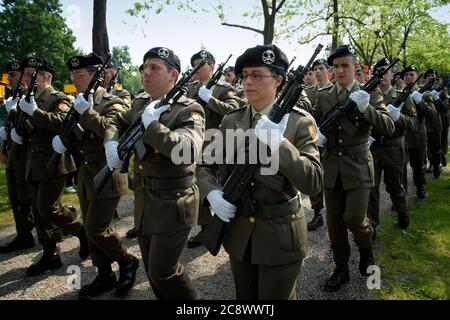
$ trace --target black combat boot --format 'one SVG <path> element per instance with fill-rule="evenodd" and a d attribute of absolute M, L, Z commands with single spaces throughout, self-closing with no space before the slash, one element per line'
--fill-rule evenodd
<path fill-rule="evenodd" d="M 133 286 L 135 282 L 136 277 L 136 273 L 139 266 L 139 261 L 134 255 L 127 254 L 123 261 L 119 261 L 119 279 L 116 288 L 116 295 L 123 298 Z"/>
<path fill-rule="evenodd" d="M 199 234 L 195 235 L 197 236 L 191 237 L 189 238 L 186 245 L 188 249 L 189 248 L 193 248 L 201 246 L 203 244 L 199 241 L 198 236 Z M 201 225 L 201 231 L 203 231 L 205 226 L 206 225 Z"/>
<path fill-rule="evenodd" d="M 20 250 L 31 248 L 35 246 L 34 239 L 31 233 L 27 235 L 17 235 L 12 241 L 5 245 L 0 247 L 0 253 L 8 253 Z"/>
<path fill-rule="evenodd" d="M 441 170 L 439 162 L 435 163 L 434 162 L 433 169 L 433 176 L 437 179 L 439 178 L 441 174 Z"/>
<path fill-rule="evenodd" d="M 128 230 L 126 234 L 126 238 L 131 239 L 136 238 L 137 236 L 137 234 L 136 227 L 134 227 L 129 230 Z"/>
<path fill-rule="evenodd" d="M 48 247 L 44 247 L 44 253 L 42 257 L 34 264 L 29 267 L 26 272 L 27 276 L 30 277 L 36 276 L 44 273 L 49 270 L 54 270 L 62 267 L 62 263 L 59 255 L 56 250 L 56 246 L 52 246 Z"/>
<path fill-rule="evenodd" d="M 324 224 L 323 218 L 320 210 L 314 209 L 315 213 L 313 219 L 307 224 L 308 231 L 313 231 Z"/>
<path fill-rule="evenodd" d="M 78 300 L 88 300 L 100 295 L 105 292 L 113 290 L 117 285 L 117 281 L 116 276 L 112 271 L 108 274 L 98 274 L 96 278 L 90 284 L 83 286 L 80 290 L 78 294 Z"/>
<path fill-rule="evenodd" d="M 79 255 L 82 260 L 84 260 L 88 258 L 90 253 L 89 250 L 89 244 L 84 227 L 82 226 L 77 236 L 79 239 L 80 244 Z"/>
<path fill-rule="evenodd" d="M 417 186 L 417 189 L 416 194 L 418 199 L 425 199 L 426 195 L 425 189 L 424 185 L 419 185 L 421 186 Z"/>
<path fill-rule="evenodd" d="M 360 248 L 360 255 L 359 268 L 361 275 L 366 276 L 368 276 L 367 270 L 369 266 L 374 265 L 374 260 L 372 247 L 371 246 L 367 248 Z"/>
<path fill-rule="evenodd" d="M 375 241 L 377 239 L 377 235 L 376 226 L 372 226 L 373 230 L 372 239 L 372 241 Z"/>
<path fill-rule="evenodd" d="M 331 277 L 325 281 L 324 291 L 328 292 L 332 292 L 337 291 L 341 288 L 341 286 L 349 281 L 349 272 L 348 265 L 347 264 L 343 265 L 336 265 L 336 266 Z"/>
<path fill-rule="evenodd" d="M 397 226 L 402 229 L 404 229 L 408 228 L 409 224 L 409 216 L 405 213 L 399 213 L 398 218 L 398 222 Z"/>
<path fill-rule="evenodd" d="M 446 167 L 447 165 L 447 159 L 445 154 L 441 154 L 441 163 L 443 167 Z"/>

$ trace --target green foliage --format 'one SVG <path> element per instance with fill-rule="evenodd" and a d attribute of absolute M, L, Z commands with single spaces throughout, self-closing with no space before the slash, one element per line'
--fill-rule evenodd
<path fill-rule="evenodd" d="M 131 94 L 135 96 L 142 88 L 139 71 L 139 66 L 132 65 L 128 46 L 117 46 L 112 48 L 112 61 L 115 66 L 121 68 L 119 76 L 119 81 L 123 84 L 124 88 L 128 90 Z"/>
<path fill-rule="evenodd" d="M 28 56 L 34 55 L 46 59 L 52 63 L 56 71 L 53 83 L 55 87 L 62 90 L 64 83 L 70 83 L 70 74 L 66 64 L 68 57 L 81 53 L 80 50 L 75 50 L 73 45 L 76 40 L 71 31 L 67 26 L 65 20 L 61 15 L 62 11 L 60 2 L 57 0 L 20 0 L 16 1 L 8 0 L 3 0 L 2 5 L 3 9 L 0 13 L 0 66 L 1 68 L 12 59 L 20 60 Z"/>
<path fill-rule="evenodd" d="M 400 230 L 394 226 L 396 215 L 382 215 L 380 220 L 384 230 L 378 234 L 382 242 L 382 254 L 378 260 L 381 270 L 382 289 L 375 292 L 376 296 L 381 299 L 450 299 L 450 258 L 449 254 L 450 242 L 450 205 L 448 201 L 448 195 L 450 191 L 450 175 L 447 173 L 437 180 L 427 184 L 427 199 L 409 207 L 409 213 L 411 221 L 409 228 L 405 230 Z"/>

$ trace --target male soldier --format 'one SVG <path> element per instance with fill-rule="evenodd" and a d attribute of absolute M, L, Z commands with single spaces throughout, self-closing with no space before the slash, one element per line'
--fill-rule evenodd
<path fill-rule="evenodd" d="M 128 109 L 122 100 L 107 93 L 103 87 L 98 87 L 94 94 L 90 94 L 87 101 L 82 97 L 96 71 L 96 67 L 103 63 L 103 59 L 93 53 L 86 56 L 75 56 L 70 58 L 67 63 L 69 69 L 72 73 L 73 80 L 79 94 L 74 104 L 75 111 L 80 114 L 79 122 L 84 132 L 81 140 L 76 143 L 82 161 L 78 171 L 78 186 L 77 191 L 86 232 L 89 240 L 89 250 L 93 264 L 98 270 L 98 274 L 92 283 L 82 287 L 78 294 L 79 299 L 89 299 L 116 288 L 116 294 L 123 297 L 133 286 L 139 262 L 137 258 L 127 253 L 127 249 L 122 243 L 118 234 L 111 225 L 115 212 L 121 196 L 127 194 L 127 175 L 114 171 L 109 182 L 98 195 L 95 191 L 93 178 L 106 163 L 106 158 L 103 148 L 104 133 L 108 119 Z M 56 152 L 62 154 L 67 150 L 59 136 L 55 136 L 53 140 L 53 147 Z M 111 266 L 114 261 L 118 262 L 120 274 L 118 282 Z"/>
<path fill-rule="evenodd" d="M 215 58 L 209 51 L 202 50 L 191 57 L 191 63 L 192 67 L 196 67 L 204 58 L 207 62 L 203 67 L 199 69 L 196 75 L 196 81 L 188 85 L 186 96 L 197 100 L 204 108 L 206 124 L 205 127 L 206 130 L 218 128 L 224 115 L 240 106 L 232 85 L 218 84 L 208 90 L 205 85 L 212 76 L 215 68 Z M 200 207 L 198 218 L 198 223 L 202 228 L 210 222 L 211 214 L 208 208 Z M 195 237 L 191 237 L 186 245 L 191 248 L 201 246 L 200 241 Z"/>
<path fill-rule="evenodd" d="M 314 61 L 312 65 L 312 69 L 316 78 L 317 82 L 315 86 L 312 86 L 305 89 L 307 95 L 311 103 L 313 108 L 318 96 L 319 90 L 332 86 L 332 84 L 328 79 L 328 71 L 329 67 L 327 63 L 326 59 L 319 59 Z M 312 195 L 308 198 L 310 198 L 311 206 L 314 211 L 314 216 L 312 220 L 308 223 L 308 230 L 311 231 L 315 230 L 324 224 L 322 216 L 321 211 L 324 207 L 323 190 L 316 195 Z M 319 150 L 322 155 L 322 148 L 319 148 Z"/>
<path fill-rule="evenodd" d="M 405 138 L 408 149 L 409 160 L 413 175 L 413 182 L 416 187 L 416 194 L 418 199 L 424 199 L 426 196 L 425 188 L 426 180 L 426 159 L 427 137 L 426 127 L 425 122 L 428 118 L 430 122 L 437 117 L 437 113 L 433 104 L 432 103 L 432 98 L 430 93 L 425 93 L 421 94 L 416 90 L 419 90 L 417 85 L 415 85 L 414 92 L 412 92 L 411 97 L 414 103 L 417 114 L 418 124 L 417 128 L 414 130 L 407 131 Z M 402 77 L 406 85 L 407 85 L 416 81 L 418 76 L 418 70 L 414 65 L 410 65 L 402 71 Z M 404 186 L 407 187 L 407 182 L 405 181 Z"/>
<path fill-rule="evenodd" d="M 277 92 L 284 82 L 289 62 L 286 56 L 277 46 L 271 44 L 247 49 L 236 61 L 236 74 L 242 77 L 244 89 L 250 104 L 242 108 L 231 112 L 225 116 L 216 137 L 208 148 L 224 155 L 217 164 L 200 166 L 198 176 L 202 204 L 210 206 L 213 212 L 225 222 L 229 222 L 223 243 L 225 249 L 229 254 L 232 273 L 233 273 L 237 299 L 296 299 L 296 280 L 301 268 L 302 261 L 307 252 L 307 229 L 299 191 L 308 195 L 317 193 L 321 188 L 323 173 L 316 144 L 317 136 L 317 129 L 314 119 L 305 111 L 296 107 L 277 124 L 267 118 L 276 101 Z M 257 139 L 250 141 L 265 149 L 269 147 L 273 156 L 276 152 L 279 156 L 279 169 L 273 175 L 265 175 L 260 169 L 248 186 L 249 198 L 256 210 L 252 212 L 245 211 L 246 205 L 242 202 L 233 204 L 224 199 L 221 187 L 228 176 L 233 165 L 224 163 L 226 153 L 230 151 L 224 147 L 232 138 L 224 132 L 236 129 L 255 132 Z M 233 151 L 235 155 L 239 148 L 237 145 Z M 270 140 L 266 130 L 270 130 Z"/>
<path fill-rule="evenodd" d="M 316 85 L 316 81 L 315 74 L 313 70 L 314 69 L 311 69 L 307 71 L 305 76 L 304 79 L 304 83 L 305 87 L 309 87 L 314 86 Z"/>
<path fill-rule="evenodd" d="M 128 108 L 130 108 L 131 104 L 131 96 L 129 92 L 125 89 L 123 88 L 118 88 L 116 84 L 109 93 L 114 96 L 121 98 L 127 107 Z M 117 68 L 112 62 L 108 62 L 108 63 L 104 71 L 104 80 L 102 83 L 102 87 L 106 89 L 107 89 L 112 79 L 115 75 L 117 72 Z"/>
<path fill-rule="evenodd" d="M 234 86 L 233 87 L 235 91 L 235 96 L 238 101 L 239 105 L 239 107 L 241 107 L 247 104 L 247 101 L 245 97 L 244 91 L 239 78 L 235 76 L 234 67 L 230 66 L 224 69 L 224 73 L 225 81 L 230 84 Z"/>
<path fill-rule="evenodd" d="M 25 169 L 27 150 L 27 144 L 21 145 L 8 142 L 8 133 L 3 125 L 0 129 L 0 136 L 7 148 L 6 167 L 5 171 L 8 190 L 9 201 L 12 209 L 16 226 L 17 236 L 9 243 L 0 247 L 0 253 L 7 253 L 23 249 L 34 247 L 34 239 L 31 232 L 34 227 L 33 210 L 30 191 L 27 183 L 25 179 Z M 6 65 L 5 70 L 8 75 L 8 81 L 13 91 L 18 84 L 22 70 L 19 62 L 13 61 Z M 11 96 L 5 103 L 5 107 L 8 114 L 11 110 L 16 108 L 19 97 L 13 100 Z M 11 123 L 9 115 L 5 121 Z"/>
<path fill-rule="evenodd" d="M 224 78 L 226 83 L 232 84 L 236 77 L 233 66 L 228 66 L 228 67 L 224 69 Z"/>
<path fill-rule="evenodd" d="M 444 76 L 439 76 L 435 84 L 435 89 L 431 92 L 436 108 L 440 115 L 441 119 L 442 126 L 441 141 L 441 163 L 443 167 L 447 166 L 447 161 L 446 156 L 448 149 L 448 137 L 450 121 L 450 102 L 448 94 L 448 88 L 443 85 L 447 82 Z"/>
<path fill-rule="evenodd" d="M 335 266 L 333 274 L 325 283 L 324 291 L 336 291 L 345 283 L 349 281 L 348 261 L 350 256 L 347 228 L 354 234 L 356 244 L 359 248 L 360 252 L 359 270 L 362 275 L 367 275 L 367 267 L 374 264 L 372 248 L 372 235 L 373 231 L 367 215 L 367 211 L 370 189 L 374 186 L 372 157 L 370 153 L 368 140 L 372 126 L 383 135 L 391 135 L 395 130 L 394 124 L 388 113 L 379 89 L 374 90 L 371 95 L 361 89 L 361 85 L 355 80 L 355 71 L 356 57 L 354 48 L 348 45 L 337 47 L 326 62 L 333 67 L 336 83 L 330 88 L 321 89 L 313 111 L 317 121 L 338 103 L 351 99 L 357 106 L 347 114 L 347 122 L 357 132 L 353 135 L 349 134 L 342 126 L 338 126 L 326 137 L 319 131 L 319 145 L 325 145 L 322 163 L 324 167 L 324 192 L 327 211 L 327 224 Z"/>
<path fill-rule="evenodd" d="M 180 73 L 180 60 L 169 48 L 157 47 L 149 50 L 144 56 L 143 82 L 145 90 L 156 101 L 140 106 L 136 106 L 112 119 L 105 135 L 105 147 L 109 168 L 119 168 L 122 162 L 117 153 L 119 133 L 123 133 L 127 128 L 140 118 L 145 129 L 142 140 L 149 153 L 142 159 L 136 156 L 135 167 L 137 171 L 135 187 L 135 224 L 138 234 L 138 240 L 150 285 L 158 299 L 173 299 L 177 300 L 198 299 L 199 295 L 193 286 L 190 279 L 179 260 L 189 235 L 191 228 L 197 221 L 199 194 L 195 179 L 196 159 L 201 154 L 204 131 L 204 111 L 198 103 L 183 96 L 177 101 L 168 105 L 156 107 L 158 103 L 174 86 Z M 185 159 L 181 164 L 174 164 L 172 156 L 173 152 Z M 182 146 L 181 153 L 178 149 Z"/>
<path fill-rule="evenodd" d="M 436 90 L 437 88 L 435 84 L 434 88 L 434 92 L 430 93 L 431 99 L 429 99 L 429 103 L 433 105 L 436 109 L 436 113 L 434 117 L 426 120 L 427 138 L 427 151 L 428 159 L 430 163 L 430 168 L 429 172 L 433 172 L 433 176 L 436 178 L 439 178 L 441 171 L 440 167 L 441 157 L 441 141 L 442 125 L 441 118 L 439 110 L 443 110 L 442 102 L 439 98 L 439 94 Z M 424 77 L 427 81 L 437 80 L 438 74 L 435 69 L 430 69 L 425 72 Z"/>
<path fill-rule="evenodd" d="M 400 107 L 396 108 L 391 104 L 401 92 L 397 92 L 391 85 L 392 73 L 389 69 L 384 76 L 379 88 L 382 92 L 384 101 L 388 108 L 389 113 L 395 124 L 395 133 L 389 136 L 384 136 L 378 133 L 374 127 L 371 136 L 375 139 L 371 147 L 371 151 L 373 158 L 375 178 L 375 186 L 371 189 L 369 201 L 368 214 L 374 230 L 373 239 L 376 237 L 376 228 L 379 224 L 379 191 L 382 173 L 384 170 L 384 181 L 386 185 L 386 189 L 390 196 L 398 214 L 398 226 L 403 229 L 407 228 L 409 224 L 409 219 L 407 211 L 406 189 L 403 185 L 405 178 L 406 168 L 408 159 L 405 141 L 405 132 L 414 129 L 418 126 L 417 118 L 413 102 L 409 96 Z M 375 71 L 385 69 L 390 63 L 389 59 L 383 58 L 376 63 L 373 69 Z"/>
<path fill-rule="evenodd" d="M 366 82 L 366 75 L 363 67 L 361 66 L 359 66 L 356 71 L 355 76 L 355 78 L 359 83 L 364 85 Z"/>
<path fill-rule="evenodd" d="M 64 206 L 60 202 L 68 174 L 76 170 L 74 162 L 71 156 L 67 155 L 62 156 L 56 172 L 50 172 L 45 168 L 53 152 L 52 145 L 52 138 L 60 129 L 62 123 L 72 104 L 71 99 L 64 94 L 55 90 L 51 85 L 54 74 L 54 70 L 46 60 L 32 57 L 26 59 L 21 62 L 24 72 L 23 81 L 29 86 L 32 75 L 38 65 L 42 66 L 37 78 L 36 96 L 32 96 L 29 103 L 23 97 L 19 103 L 19 108 L 31 117 L 31 123 L 34 129 L 29 136 L 26 169 L 26 178 L 29 184 L 33 202 L 39 212 L 34 216 L 39 242 L 44 246 L 44 254 L 38 262 L 30 266 L 27 272 L 27 276 L 35 276 L 43 273 L 48 270 L 59 268 L 62 264 L 56 246 L 57 240 L 56 231 L 57 226 L 69 234 L 77 236 L 80 242 L 80 258 L 84 260 L 89 255 L 87 238 L 78 214 Z M 19 144 L 24 144 L 23 138 L 19 136 L 14 128 L 11 133 L 12 140 Z"/>

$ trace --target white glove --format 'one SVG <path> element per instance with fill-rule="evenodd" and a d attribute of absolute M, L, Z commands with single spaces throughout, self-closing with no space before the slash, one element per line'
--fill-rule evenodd
<path fill-rule="evenodd" d="M 17 99 L 12 99 L 12 97 L 9 97 L 5 103 L 5 107 L 7 111 L 8 114 L 12 109 L 16 109 L 18 101 L 19 101 L 19 97 L 15 98 Z"/>
<path fill-rule="evenodd" d="M 14 127 L 10 134 L 11 135 L 11 139 L 17 144 L 18 144 L 22 145 L 23 143 L 23 138 L 17 133 L 15 128 Z"/>
<path fill-rule="evenodd" d="M 223 192 L 219 190 L 212 190 L 207 195 L 207 199 L 210 203 L 211 211 L 219 217 L 223 222 L 228 222 L 235 217 L 236 206 L 227 201 L 223 197 Z"/>
<path fill-rule="evenodd" d="M 397 108 L 390 104 L 387 106 L 388 110 L 388 111 L 391 117 L 394 121 L 395 122 L 399 120 L 401 111 L 400 108 Z"/>
<path fill-rule="evenodd" d="M 373 143 L 374 142 L 377 140 L 371 136 L 369 136 L 369 145 L 370 147 Z"/>
<path fill-rule="evenodd" d="M 59 135 L 58 135 L 53 138 L 52 143 L 53 148 L 55 151 L 56 152 L 60 154 L 63 154 L 67 149 L 63 143 Z"/>
<path fill-rule="evenodd" d="M 5 127 L 3 126 L 1 126 L 0 129 L 0 139 L 4 141 L 6 141 L 8 137 L 8 135 Z"/>
<path fill-rule="evenodd" d="M 74 103 L 74 107 L 77 112 L 81 115 L 94 105 L 93 100 L 93 96 L 91 93 L 88 97 L 88 101 L 85 100 L 83 94 L 84 93 L 80 93 L 76 99 Z"/>
<path fill-rule="evenodd" d="M 117 148 L 119 144 L 118 141 L 112 140 L 108 140 L 104 145 L 107 164 L 111 171 L 112 171 L 117 168 L 117 169 L 121 167 L 123 162 L 119 157 Z"/>
<path fill-rule="evenodd" d="M 162 106 L 155 110 L 155 106 L 160 102 L 160 100 L 156 100 L 152 102 L 147 106 L 142 115 L 142 121 L 144 125 L 145 129 L 147 129 L 148 125 L 154 121 L 159 121 L 159 119 L 162 113 L 169 109 L 170 105 L 166 105 Z"/>
<path fill-rule="evenodd" d="M 214 87 L 213 87 L 210 89 L 208 89 L 204 86 L 203 86 L 199 88 L 198 95 L 201 99 L 207 103 L 208 103 L 212 96 L 212 94 Z"/>
<path fill-rule="evenodd" d="M 432 90 L 434 91 L 431 91 L 431 94 L 434 101 L 438 100 L 440 99 L 439 94 L 440 93 L 436 91 L 436 90 Z"/>
<path fill-rule="evenodd" d="M 419 104 L 422 100 L 422 96 L 424 95 L 418 92 L 419 91 L 415 91 L 410 95 L 411 97 L 415 103 L 415 104 Z"/>
<path fill-rule="evenodd" d="M 358 90 L 358 91 L 351 93 L 349 97 L 351 99 L 357 104 L 358 110 L 362 113 L 364 113 L 368 107 L 369 106 L 370 96 L 366 91 L 362 90 Z"/>
<path fill-rule="evenodd" d="M 270 147 L 272 151 L 277 150 L 285 138 L 283 136 L 286 129 L 289 118 L 289 114 L 286 114 L 278 124 L 273 122 L 265 115 L 262 116 L 257 123 L 255 127 L 255 133 L 258 139 L 262 142 Z"/>
<path fill-rule="evenodd" d="M 326 144 L 327 140 L 327 139 L 321 132 L 319 127 L 318 130 L 318 138 L 317 143 L 316 141 L 317 146 L 322 147 Z"/>
<path fill-rule="evenodd" d="M 19 108 L 24 112 L 31 116 L 32 116 L 36 109 L 38 108 L 36 103 L 35 100 L 34 96 L 32 96 L 31 95 L 29 104 L 25 99 L 25 96 L 23 96 L 19 103 Z"/>

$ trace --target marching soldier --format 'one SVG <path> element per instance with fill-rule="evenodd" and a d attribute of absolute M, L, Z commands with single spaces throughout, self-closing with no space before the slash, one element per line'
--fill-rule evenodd
<path fill-rule="evenodd" d="M 151 286 L 157 299 L 198 299 L 199 295 L 194 288 L 188 275 L 179 260 L 182 251 L 188 239 L 191 228 L 197 220 L 199 195 L 195 177 L 196 166 L 195 161 L 201 153 L 202 148 L 205 122 L 203 108 L 196 102 L 183 96 L 176 103 L 155 108 L 158 103 L 174 86 L 180 73 L 180 60 L 169 48 L 157 47 L 149 50 L 144 57 L 143 83 L 146 92 L 152 96 L 153 103 L 136 106 L 112 119 L 105 135 L 105 147 L 109 168 L 119 168 L 122 162 L 117 153 L 119 133 L 123 132 L 140 117 L 146 130 L 141 140 L 149 152 L 143 160 L 136 157 L 135 164 L 136 172 L 135 189 L 135 225 L 146 272 Z M 172 160 L 172 150 L 183 144 L 183 157 L 187 149 L 192 160 L 176 165 Z"/>
<path fill-rule="evenodd" d="M 0 128 L 0 136 L 6 146 L 6 179 L 10 204 L 13 212 L 16 228 L 17 236 L 9 243 L 0 247 L 0 253 L 7 253 L 23 249 L 31 248 L 35 245 L 33 236 L 31 232 L 34 227 L 34 221 L 33 214 L 36 214 L 36 210 L 32 206 L 31 195 L 25 177 L 25 166 L 27 158 L 27 144 L 21 145 L 8 141 L 8 133 L 4 126 Z M 20 76 L 22 71 L 19 62 L 13 61 L 6 65 L 5 70 L 8 75 L 8 82 L 13 89 L 19 84 Z M 6 110 L 8 114 L 6 121 L 10 123 L 12 119 L 8 118 L 11 110 L 16 108 L 19 97 L 13 100 L 11 96 L 5 103 Z"/>
<path fill-rule="evenodd" d="M 445 85 L 446 81 L 445 77 L 441 76 L 436 80 L 436 88 L 431 93 L 433 97 L 437 111 L 439 112 L 441 119 L 442 126 L 441 141 L 441 163 L 443 167 L 447 167 L 447 161 L 446 156 L 448 149 L 448 137 L 450 122 L 450 102 L 448 94 L 448 89 Z"/>
<path fill-rule="evenodd" d="M 315 86 L 317 82 L 316 81 L 315 73 L 314 73 L 313 69 L 311 69 L 307 71 L 305 75 L 304 80 L 305 87 L 308 87 Z"/>
<path fill-rule="evenodd" d="M 442 100 L 440 100 L 440 95 L 437 91 L 436 81 L 433 89 L 430 93 L 432 99 L 431 101 L 436 110 L 436 116 L 432 119 L 426 120 L 427 136 L 427 157 L 430 163 L 430 168 L 435 178 L 439 178 L 441 171 L 440 167 L 441 159 L 441 143 L 442 125 L 441 114 L 438 110 L 445 110 L 445 108 L 442 104 Z M 438 74 L 435 69 L 430 69 L 425 72 L 424 77 L 427 81 L 438 80 Z"/>
<path fill-rule="evenodd" d="M 64 94 L 55 90 L 51 85 L 54 74 L 54 70 L 46 60 L 31 57 L 22 61 L 21 65 L 24 70 L 23 80 L 28 87 L 33 73 L 37 65 L 41 66 L 37 79 L 37 86 L 35 95 L 31 97 L 29 102 L 22 98 L 19 103 L 19 108 L 31 117 L 31 123 L 34 128 L 28 142 L 18 135 L 15 128 L 11 131 L 11 138 L 18 144 L 28 143 L 28 149 L 26 167 L 26 179 L 29 184 L 33 202 L 38 212 L 34 218 L 39 241 L 44 246 L 44 253 L 38 262 L 30 266 L 27 271 L 27 276 L 35 276 L 43 273 L 48 270 L 59 268 L 62 264 L 58 253 L 56 244 L 60 237 L 57 228 L 61 229 L 67 233 L 78 237 L 80 242 L 80 258 L 84 260 L 89 254 L 86 235 L 78 214 L 61 204 L 60 200 L 65 186 L 67 175 L 76 170 L 72 156 L 62 155 L 57 172 L 50 172 L 45 168 L 53 152 L 52 145 L 52 137 L 58 132 L 63 121 L 72 104 L 71 99 Z"/>
<path fill-rule="evenodd" d="M 84 131 L 82 139 L 76 143 L 82 161 L 78 171 L 78 186 L 77 190 L 86 232 L 89 240 L 89 250 L 93 264 L 98 270 L 98 274 L 93 282 L 82 287 L 78 295 L 78 299 L 90 299 L 115 288 L 117 296 L 123 296 L 133 287 L 139 262 L 137 258 L 128 253 L 118 234 L 111 225 L 118 204 L 121 196 L 127 194 L 127 175 L 114 172 L 109 184 L 98 194 L 95 193 L 93 178 L 106 163 L 106 158 L 103 148 L 104 133 L 107 121 L 118 113 L 124 112 L 127 108 L 122 99 L 113 96 L 107 93 L 103 87 L 98 87 L 94 94 L 90 94 L 87 102 L 83 95 L 92 79 L 97 67 L 103 63 L 103 59 L 92 53 L 86 56 L 75 56 L 69 59 L 67 63 L 69 69 L 72 73 L 73 80 L 79 94 L 74 104 L 75 111 L 80 114 L 79 123 Z M 53 147 L 56 152 L 62 154 L 67 150 L 58 135 L 53 140 Z M 118 282 L 110 264 L 118 261 L 120 274 Z"/>
<path fill-rule="evenodd" d="M 229 223 L 223 242 L 224 248 L 228 252 L 235 285 L 237 299 L 296 299 L 296 280 L 301 268 L 302 261 L 307 252 L 307 236 L 306 223 L 300 197 L 299 191 L 308 195 L 317 193 L 321 187 L 323 173 L 316 144 L 317 134 L 315 121 L 307 112 L 296 107 L 277 124 L 267 118 L 276 100 L 278 90 L 282 87 L 289 62 L 286 56 L 277 46 L 271 44 L 247 49 L 237 60 L 235 68 L 237 75 L 242 77 L 244 89 L 249 102 L 247 106 L 227 114 L 222 121 L 217 137 L 221 135 L 222 139 L 214 139 L 208 149 L 223 152 L 223 157 L 228 151 L 223 147 L 229 143 L 226 131 L 239 129 L 245 131 L 254 129 L 261 147 L 270 147 L 272 154 L 279 153 L 279 168 L 275 174 L 266 176 L 258 172 L 247 187 L 257 212 L 245 212 L 245 204 L 239 203 L 235 206 L 224 199 L 217 177 L 219 176 L 221 185 L 226 180 L 232 165 L 219 163 L 199 166 L 198 175 L 202 203 L 211 207 L 213 212 L 222 220 Z M 273 135 L 269 141 L 263 130 L 270 130 Z M 224 140 L 221 148 L 218 144 L 219 140 Z M 235 156 L 238 149 L 237 145 L 234 151 Z"/>
<path fill-rule="evenodd" d="M 117 84 L 112 88 L 112 92 L 107 92 L 114 96 L 118 97 L 123 100 L 128 109 L 131 105 L 131 95 L 126 89 L 122 88 L 117 88 Z M 111 62 L 109 62 L 106 67 L 104 71 L 104 80 L 102 83 L 103 88 L 107 89 L 112 79 L 118 71 L 116 66 Z"/>
<path fill-rule="evenodd" d="M 247 101 L 245 97 L 244 91 L 242 87 L 240 79 L 235 75 L 234 68 L 233 66 L 230 66 L 224 69 L 224 73 L 225 81 L 231 85 L 232 85 L 235 91 L 235 96 L 239 103 L 239 107 L 241 107 L 247 104 Z"/>
<path fill-rule="evenodd" d="M 401 92 L 397 92 L 391 85 L 392 76 L 392 72 L 388 70 L 379 86 L 382 93 L 384 101 L 388 108 L 389 113 L 395 124 L 395 132 L 389 136 L 384 136 L 376 131 L 376 129 L 372 129 L 372 136 L 375 140 L 372 144 L 370 149 L 373 157 L 375 180 L 375 186 L 371 189 L 369 201 L 368 214 L 374 230 L 373 240 L 376 236 L 376 228 L 379 224 L 379 204 L 380 198 L 379 191 L 382 173 L 384 170 L 384 180 L 387 192 L 389 193 L 396 211 L 398 212 L 398 226 L 403 229 L 407 228 L 409 224 L 409 219 L 407 211 L 407 207 L 406 190 L 403 184 L 406 179 L 405 175 L 408 159 L 408 155 L 405 142 L 405 132 L 414 129 L 418 126 L 414 104 L 409 96 L 398 109 L 391 104 Z M 374 71 L 381 70 L 390 64 L 389 59 L 383 58 L 376 63 L 374 67 Z"/>
<path fill-rule="evenodd" d="M 327 63 L 326 59 L 319 59 L 314 61 L 312 65 L 312 69 L 317 81 L 317 85 L 306 88 L 305 91 L 311 103 L 313 108 L 318 96 L 319 90 L 332 86 L 332 84 L 328 79 L 328 71 L 329 67 Z M 311 195 L 310 198 L 311 206 L 314 211 L 314 216 L 312 220 L 308 223 L 308 231 L 312 231 L 316 229 L 324 224 L 323 218 L 321 212 L 324 207 L 323 190 L 316 195 Z M 322 148 L 319 147 L 319 150 L 322 156 Z"/>
<path fill-rule="evenodd" d="M 359 83 L 364 85 L 366 82 L 366 75 L 363 67 L 361 66 L 359 66 L 356 71 L 355 76 L 356 79 Z"/>
<path fill-rule="evenodd" d="M 238 108 L 239 104 L 232 86 L 217 83 L 212 89 L 207 89 L 205 85 L 212 76 L 215 68 L 215 58 L 210 52 L 202 50 L 191 57 L 191 63 L 192 67 L 196 67 L 204 58 L 207 62 L 196 74 L 196 81 L 189 84 L 187 90 L 186 97 L 195 99 L 203 106 L 205 113 L 205 129 L 218 129 L 224 115 Z M 198 223 L 202 228 L 210 222 L 211 218 L 211 214 L 208 208 L 200 207 L 198 219 Z M 191 237 L 186 245 L 191 248 L 201 246 L 200 241 L 195 237 Z"/>
<path fill-rule="evenodd" d="M 426 196 L 425 186 L 426 182 L 426 153 L 427 143 L 426 120 L 431 121 L 437 117 L 437 113 L 433 104 L 432 103 L 432 98 L 430 93 L 425 93 L 421 94 L 417 85 L 415 85 L 414 91 L 411 95 L 417 113 L 418 125 L 416 129 L 414 130 L 407 131 L 405 138 L 408 149 L 409 160 L 413 175 L 413 182 L 416 187 L 416 194 L 418 199 L 424 199 Z M 402 77 L 406 85 L 407 85 L 416 81 L 418 76 L 418 71 L 414 64 L 405 68 L 402 72 Z M 407 182 L 405 181 L 404 186 L 407 187 Z"/>
<path fill-rule="evenodd" d="M 374 186 L 373 175 L 373 163 L 368 141 L 372 126 L 383 135 L 387 136 L 394 132 L 394 124 L 388 113 L 380 91 L 376 89 L 370 96 L 355 79 L 355 71 L 356 57 L 354 48 L 348 45 L 344 45 L 337 48 L 329 57 L 327 61 L 332 67 L 337 82 L 330 88 L 325 88 L 320 91 L 312 113 L 318 120 L 338 103 L 351 99 L 357 106 L 347 114 L 348 121 L 356 130 L 355 134 L 351 135 L 341 126 L 337 127 L 327 138 L 319 131 L 319 146 L 325 145 L 322 163 L 324 167 L 324 191 L 326 207 L 328 229 L 335 266 L 333 274 L 326 282 L 324 287 L 325 291 L 337 291 L 345 283 L 349 281 L 349 273 L 348 264 L 350 253 L 347 228 L 354 234 L 356 244 L 359 248 L 360 254 L 359 270 L 362 275 L 367 275 L 367 267 L 374 264 L 372 248 L 372 235 L 373 231 L 367 215 L 367 211 L 370 189 Z"/>

